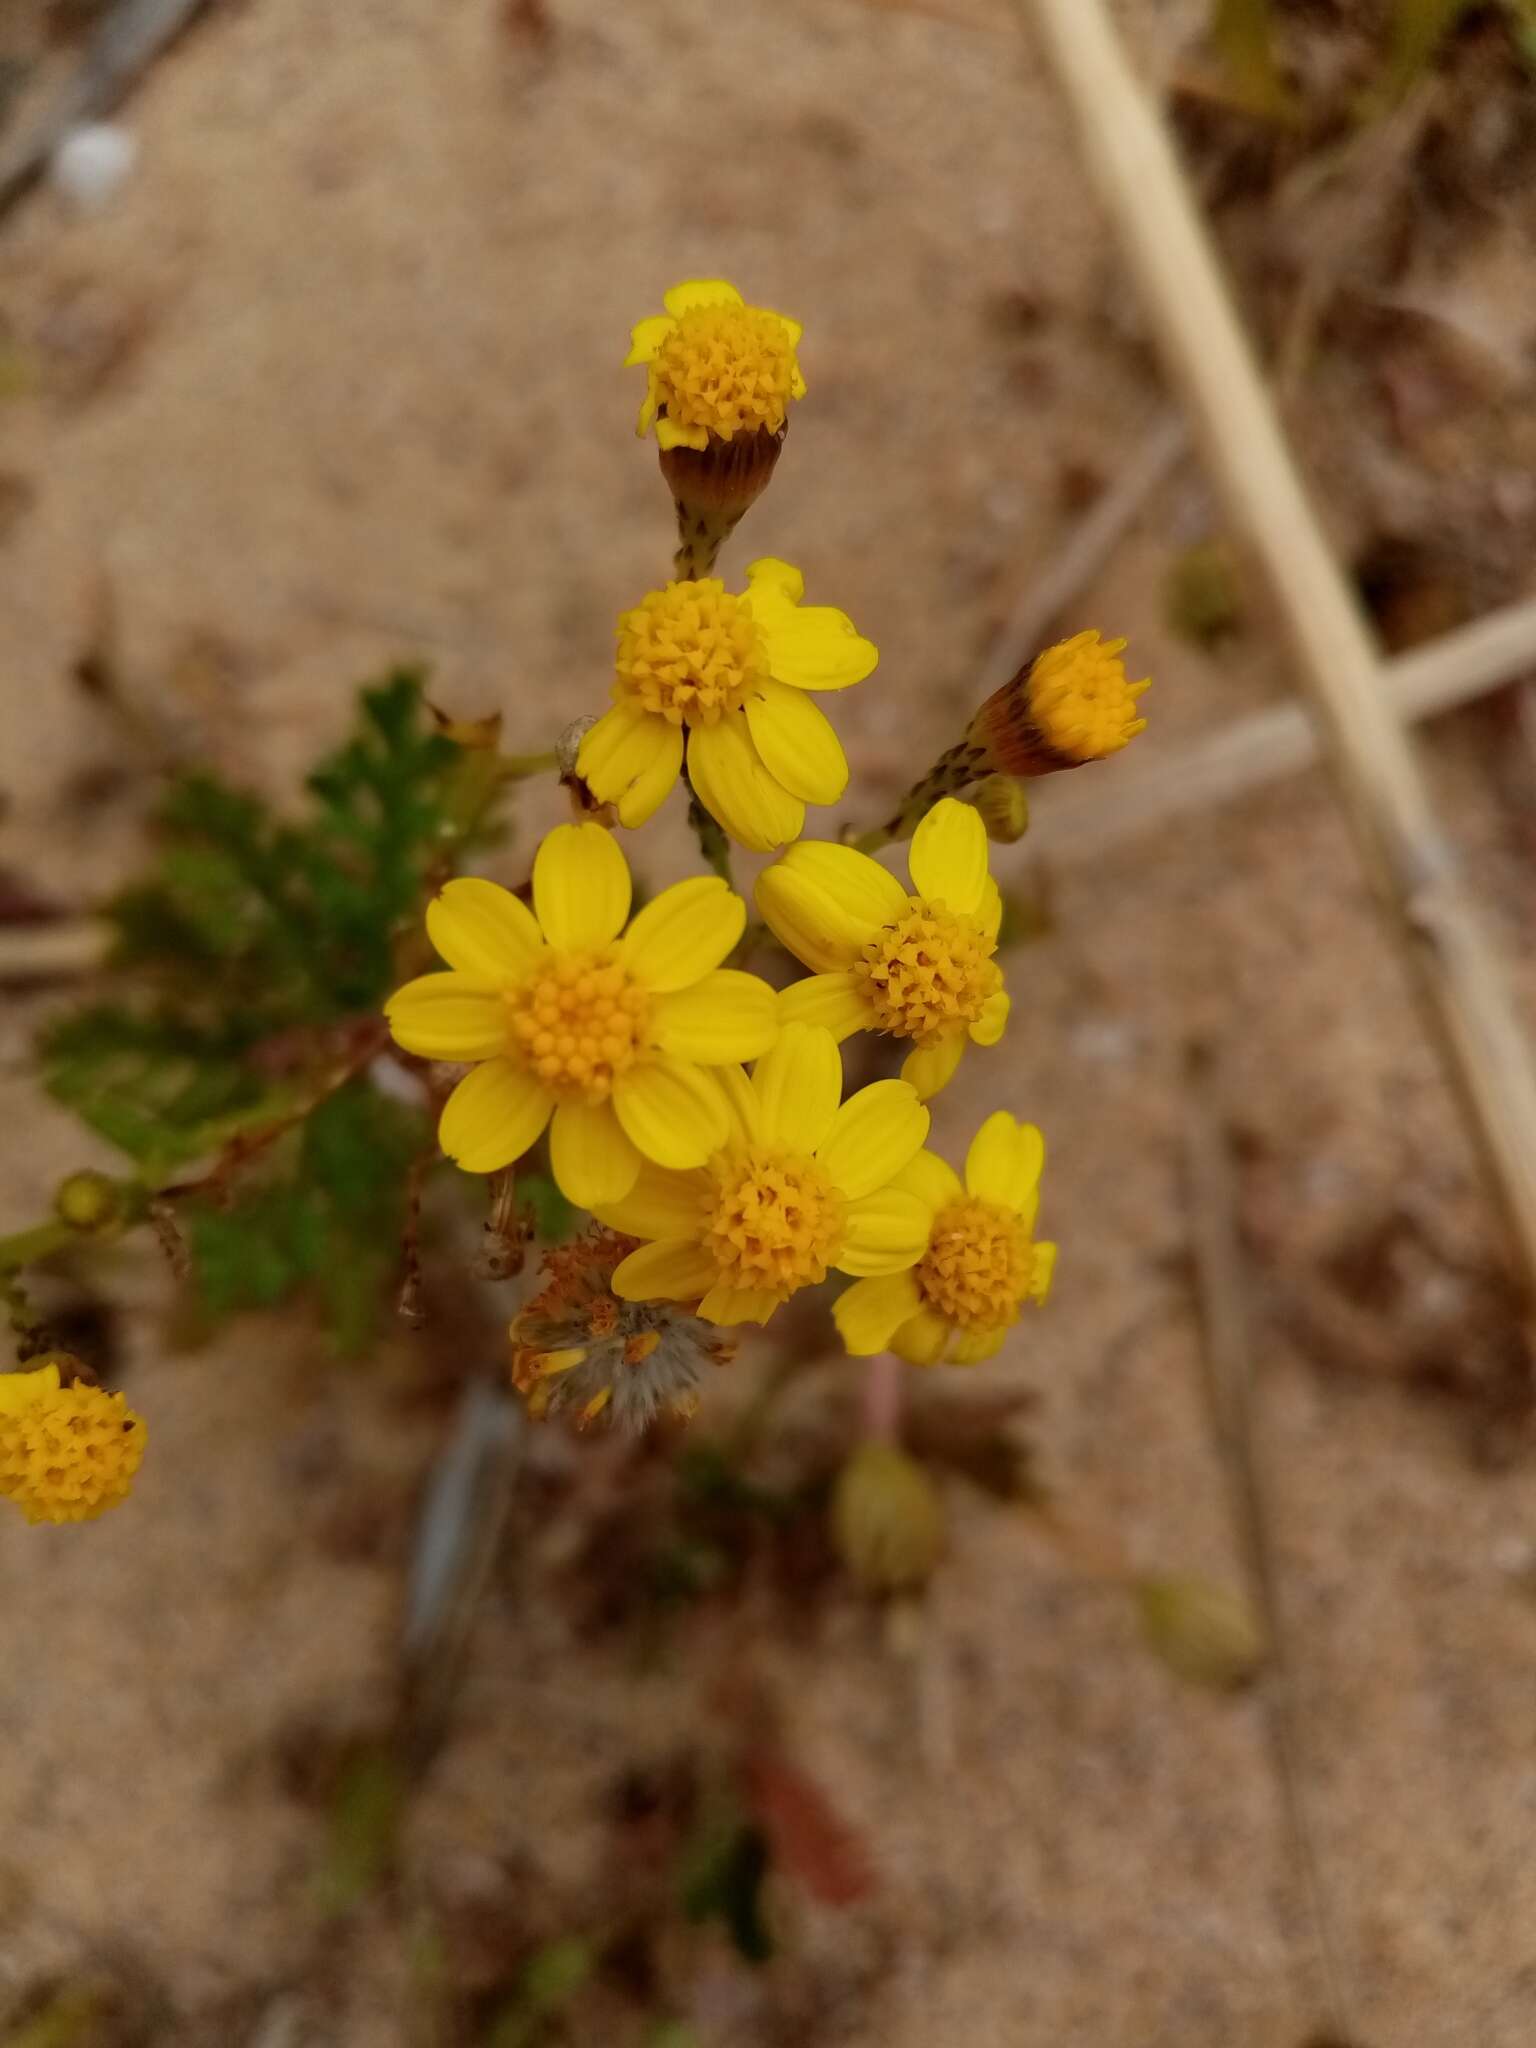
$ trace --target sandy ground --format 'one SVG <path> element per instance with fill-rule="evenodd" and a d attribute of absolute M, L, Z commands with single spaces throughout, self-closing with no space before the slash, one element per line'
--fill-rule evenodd
<path fill-rule="evenodd" d="M 838 707 L 871 813 L 953 734 L 979 654 L 1018 587 L 1155 418 L 1160 400 L 1136 322 L 1036 66 L 1004 32 L 832 0 L 765 6 L 558 0 L 547 39 L 491 0 L 375 0 L 344 11 L 248 0 L 222 7 L 159 66 L 127 111 L 142 160 L 110 210 L 81 220 L 45 190 L 8 218 L 0 238 L 0 324 L 38 374 L 0 413 L 0 462 L 19 510 L 2 537 L 4 862 L 68 901 L 88 901 L 133 860 L 151 750 L 188 747 L 280 791 L 346 720 L 351 683 L 401 657 L 430 659 L 438 698 L 469 713 L 497 706 L 530 748 L 572 707 L 601 701 L 612 614 L 655 579 L 670 547 L 668 503 L 632 430 L 636 380 L 615 371 L 626 330 L 678 276 L 723 273 L 805 320 L 810 390 L 771 493 L 734 550 L 784 554 L 882 646 L 880 675 Z M 1311 1816 L 1357 2044 L 1523 2048 L 1536 2036 L 1533 1504 L 1524 1453 L 1449 1322 L 1440 1398 L 1405 1382 L 1428 1297 L 1367 1302 L 1378 1373 L 1296 1329 L 1329 1251 L 1406 1207 L 1453 1264 L 1493 1256 L 1464 1144 L 1323 786 L 1313 779 L 1063 873 L 1056 936 L 1014 957 L 1015 1029 L 944 1097 L 938 1132 L 957 1145 L 1000 1090 L 1048 1129 L 1047 1223 L 1063 1247 L 1058 1295 L 987 1377 L 1037 1388 L 1042 1469 L 1071 1509 L 1116 1528 L 1138 1567 L 1240 1573 L 1203 1406 L 1177 1160 L 1187 1039 L 1219 1044 L 1266 1295 L 1260 1411 Z M 285 1791 L 279 1757 L 308 1728 L 365 1724 L 389 1680 L 407 1519 L 439 1422 L 412 1394 L 408 1346 L 364 1369 L 335 1368 L 303 1323 L 245 1324 L 197 1355 L 168 1353 L 154 1268 L 124 1259 L 126 1378 L 154 1443 L 133 1507 L 97 1532 L 0 1530 L 0 1990 L 89 1965 L 146 1975 L 202 2040 L 245 2040 L 292 1986 L 283 2038 L 366 2048 L 404 2040 L 405 1922 L 379 1910 L 320 1994 L 307 1984 L 317 1817 Z M 1324 2010 L 1261 1704 L 1190 1692 L 1139 1650 L 1124 1598 L 1066 1566 L 1025 1520 L 955 1491 L 953 1552 L 934 1589 L 919 1677 L 846 1594 L 756 1652 L 795 1749 L 869 1841 L 879 1888 L 848 1913 L 791 1907 L 788 1960 L 762 1980 L 706 1955 L 693 2011 L 703 2042 L 1304 2048 Z M 688 1633 L 657 1667 L 574 1630 L 535 1551 L 500 1579 L 477 1632 L 453 1735 L 411 1813 L 412 1880 L 431 1896 L 491 1898 L 526 1864 L 570 1896 L 598 1878 L 602 1793 L 625 1762 L 696 1739 L 708 1689 Z M 1203 488 L 1181 475 L 1066 622 L 1123 631 L 1157 680 L 1145 750 L 1166 749 L 1286 688 L 1262 617 L 1217 661 L 1168 634 L 1159 593 L 1171 552 L 1209 527 Z M 1435 777 L 1528 998 L 1536 986 L 1528 870 L 1475 720 L 1434 738 Z M 31 1090 L 23 1050 L 47 1003 L 29 998 L 0 1027 L 7 1161 L 0 1224 L 27 1220 L 90 1146 Z M 108 623 L 137 737 L 70 680 Z M 1130 9 L 1149 61 L 1166 66 L 1199 8 Z"/>

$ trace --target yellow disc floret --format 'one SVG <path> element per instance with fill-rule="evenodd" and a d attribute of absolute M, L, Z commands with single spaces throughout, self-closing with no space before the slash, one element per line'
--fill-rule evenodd
<path fill-rule="evenodd" d="M 616 1077 L 629 1069 L 646 1048 L 651 1000 L 610 948 L 553 953 L 526 983 L 505 992 L 510 1046 L 554 1095 L 597 1103 L 608 1100 Z"/>
<path fill-rule="evenodd" d="M 992 957 L 996 945 L 973 916 L 951 912 L 942 902 L 913 898 L 906 913 L 881 929 L 864 947 L 852 969 L 871 1005 L 876 1027 L 924 1046 L 976 1022 L 989 998 L 1002 986 L 1002 976 Z"/>
<path fill-rule="evenodd" d="M 997 1203 L 967 1196 L 938 1212 L 926 1252 L 915 1271 L 920 1292 L 933 1309 L 964 1329 L 999 1329 L 1014 1322 L 1035 1278 L 1034 1246 L 1019 1214 Z"/>
<path fill-rule="evenodd" d="M 749 685 L 768 675 L 768 665 L 758 628 L 745 604 L 716 578 L 672 583 L 647 595 L 638 606 L 620 616 L 616 673 L 619 690 L 641 710 L 662 716 L 672 724 L 715 724 L 725 712 L 739 709 Z"/>
<path fill-rule="evenodd" d="M 1127 640 L 1102 641 L 1098 632 L 1090 629 L 1047 650 L 1037 658 L 1029 674 L 1027 689 L 1029 714 L 1041 737 L 1057 752 L 1079 763 L 1100 758 L 1119 750 L 1146 727 L 1146 720 L 1137 713 L 1137 701 L 1150 685 L 1149 679 L 1129 684 L 1121 656 Z"/>
<path fill-rule="evenodd" d="M 147 1429 L 142 1418 L 127 1408 L 124 1395 L 84 1385 L 62 1386 L 58 1363 L 49 1363 L 36 1370 L 0 1375 L 0 1494 L 16 1502 L 31 1523 L 61 1523 L 91 1520 L 126 1497 L 143 1456 Z"/>
<path fill-rule="evenodd" d="M 657 408 L 695 446 L 703 443 L 694 437 L 708 434 L 727 441 L 740 432 L 766 431 L 775 434 L 784 426 L 789 401 L 804 392 L 791 325 L 775 312 L 743 305 L 712 304 L 691 307 L 673 320 L 650 366 L 651 395 Z"/>
<path fill-rule="evenodd" d="M 760 1145 L 720 1161 L 713 1170 L 714 1193 L 701 1241 L 715 1261 L 721 1283 L 730 1288 L 771 1293 L 785 1299 L 801 1287 L 820 1283 L 841 1249 L 846 1226 L 845 1202 L 826 1172 L 812 1157 L 779 1147 Z"/>

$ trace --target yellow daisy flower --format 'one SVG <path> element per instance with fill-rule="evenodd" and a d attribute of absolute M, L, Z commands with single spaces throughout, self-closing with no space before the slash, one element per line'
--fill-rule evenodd
<path fill-rule="evenodd" d="M 745 928 L 745 906 L 718 877 L 692 877 L 661 892 L 626 925 L 633 891 L 625 857 L 609 832 L 588 823 L 557 826 L 540 844 L 532 872 L 532 910 L 508 890 L 478 877 L 450 881 L 427 910 L 427 934 L 450 969 L 411 981 L 385 1005 L 391 1032 L 403 1049 L 427 1058 L 476 1063 L 445 1104 L 438 1133 L 444 1150 L 469 1172 L 494 1172 L 523 1155 L 549 1123 L 552 1172 L 566 1197 L 583 1208 L 627 1194 L 645 1158 L 670 1168 L 696 1168 L 725 1141 L 728 1125 L 720 1091 L 704 1069 L 764 1052 L 778 1034 L 773 992 L 757 977 L 720 967 Z"/>
<path fill-rule="evenodd" d="M 964 1184 L 947 1162 L 923 1150 L 895 1177 L 893 1188 L 919 1198 L 929 1218 L 925 1251 L 908 1271 L 858 1279 L 834 1304 L 834 1316 L 850 1355 L 867 1357 L 889 1349 L 914 1365 L 935 1365 L 947 1356 L 958 1364 L 980 1363 L 996 1354 L 1027 1300 L 1043 1304 L 1049 1293 L 1057 1246 L 1032 1239 L 1045 1146 L 1039 1130 L 999 1111 L 983 1122 L 967 1153 Z"/>
<path fill-rule="evenodd" d="M 792 846 L 759 876 L 754 894 L 759 913 L 784 946 L 814 972 L 779 995 L 782 1019 L 824 1025 L 839 1040 L 862 1028 L 914 1041 L 901 1075 L 927 1100 L 952 1078 L 967 1040 L 987 1047 L 999 1041 L 1011 1008 L 995 955 L 1002 899 L 989 873 L 987 832 L 975 807 L 946 797 L 932 807 L 917 827 L 909 848 L 910 895 L 890 872 L 868 855 L 835 843 L 807 841 Z"/>
<path fill-rule="evenodd" d="M 62 1385 L 59 1363 L 51 1360 L 34 1369 L 0 1374 L 0 1495 L 11 1499 L 33 1524 L 91 1520 L 126 1498 L 145 1451 L 146 1427 L 143 1418 L 127 1408 L 124 1395 L 82 1384 Z M 79 1361 L 63 1353 L 54 1355 L 71 1370 L 79 1370 Z"/>
<path fill-rule="evenodd" d="M 1123 638 L 1104 641 L 1097 630 L 1087 630 L 1049 648 L 985 702 L 973 719 L 969 737 L 989 766 L 1015 776 L 1032 777 L 1105 758 L 1126 746 L 1147 727 L 1147 719 L 1140 714 L 1139 700 L 1151 686 L 1149 677 L 1130 683 L 1122 657 L 1127 641 Z"/>
<path fill-rule="evenodd" d="M 633 328 L 626 366 L 645 365 L 649 375 L 636 432 L 643 436 L 654 421 L 659 446 L 664 450 L 683 446 L 703 451 L 711 436 L 727 441 L 740 432 L 777 434 L 785 427 L 789 403 L 806 395 L 796 353 L 802 332 L 801 324 L 766 309 L 747 306 L 736 288 L 723 280 L 693 280 L 676 285 L 664 294 L 665 314 L 644 319 Z"/>
<path fill-rule="evenodd" d="M 615 803 L 624 826 L 638 827 L 656 811 L 682 770 L 686 730 L 688 777 L 700 801 L 732 839 L 753 850 L 770 851 L 800 834 L 807 803 L 835 803 L 848 784 L 848 763 L 833 728 L 807 693 L 842 690 L 866 678 L 878 664 L 877 650 L 839 609 L 801 606 L 805 579 L 792 565 L 767 557 L 749 565 L 747 591 L 733 595 L 717 578 L 672 582 L 620 617 L 613 706 L 582 739 L 576 766 L 599 801 Z"/>
<path fill-rule="evenodd" d="M 644 1166 L 629 1197 L 597 1206 L 599 1221 L 645 1242 L 618 1265 L 611 1284 L 620 1299 L 698 1302 L 697 1314 L 715 1324 L 761 1323 L 798 1289 L 821 1282 L 831 1267 L 855 1275 L 889 1275 L 912 1265 L 927 1241 L 929 1214 L 921 1198 L 890 1184 L 922 1146 L 930 1116 L 907 1083 L 878 1081 L 841 1102 L 842 1062 L 832 1034 L 816 1026 L 790 1025 L 748 1078 L 740 1068 L 722 1068 L 718 1077 L 731 1116 L 728 1138 L 701 1171 L 679 1173 Z"/>

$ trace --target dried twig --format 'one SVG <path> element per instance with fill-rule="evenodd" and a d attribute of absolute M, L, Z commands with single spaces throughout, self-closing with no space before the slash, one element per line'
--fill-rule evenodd
<path fill-rule="evenodd" d="M 1143 834 L 1177 816 L 1221 804 L 1316 764 L 1320 749 L 1317 727 L 1302 706 L 1287 703 L 1254 714 L 1183 748 L 1172 759 L 1131 751 L 1091 777 L 1060 778 L 1041 787 L 1035 797 L 1036 825 L 1052 859 L 1087 856 Z M 1381 664 L 1381 687 L 1392 712 L 1405 723 L 1428 719 L 1536 671 L 1536 598 L 1503 608 L 1426 646 Z"/>
<path fill-rule="evenodd" d="M 1234 529 L 1252 550 L 1272 586 L 1361 857 L 1460 1097 L 1491 1186 L 1509 1228 L 1526 1297 L 1536 1297 L 1536 1072 L 1498 960 L 1457 874 L 1454 853 L 1433 812 L 1411 747 L 1382 689 L 1379 662 L 1340 569 L 1329 553 L 1246 341 L 1171 142 L 1129 66 L 1103 0 L 1015 0 L 1022 20 L 1035 28 L 1074 118 L 1084 157 L 1107 207 Z"/>
<path fill-rule="evenodd" d="M 1333 1933 L 1333 1916 L 1306 1810 L 1303 1757 L 1295 1720 L 1291 1664 L 1258 1459 L 1253 1410 L 1253 1354 L 1246 1269 L 1237 1222 L 1236 1177 L 1228 1137 L 1215 1102 L 1209 1057 L 1191 1052 L 1184 1130 L 1184 1168 L 1191 1240 L 1203 1327 L 1203 1381 L 1212 1433 L 1228 1484 L 1232 1513 L 1270 1654 L 1261 1690 L 1276 1776 L 1282 1795 L 1293 1859 L 1308 1905 L 1324 2012 L 1331 2034 L 1342 2042 L 1350 2039 L 1344 1974 Z"/>

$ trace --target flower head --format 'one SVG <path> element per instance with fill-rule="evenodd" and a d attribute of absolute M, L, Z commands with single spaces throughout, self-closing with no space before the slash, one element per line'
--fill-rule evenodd
<path fill-rule="evenodd" d="M 127 1408 L 124 1395 L 81 1384 L 62 1385 L 60 1365 L 77 1370 L 77 1361 L 61 1352 L 33 1370 L 0 1374 L 0 1494 L 13 1500 L 31 1523 L 64 1523 L 93 1519 L 126 1498 L 143 1456 L 147 1432 L 143 1418 Z"/>
<path fill-rule="evenodd" d="M 636 1239 L 597 1229 L 547 1251 L 544 1258 L 545 1284 L 512 1322 L 513 1380 L 534 1415 L 573 1414 L 580 1428 L 601 1417 L 615 1428 L 639 1433 L 664 1412 L 686 1420 L 697 1407 L 696 1386 L 707 1370 L 730 1362 L 735 1347 L 715 1329 L 670 1302 L 633 1302 L 617 1298 L 610 1287 L 615 1268 L 636 1246 Z"/>
<path fill-rule="evenodd" d="M 1104 642 L 1096 630 L 1088 630 L 1046 650 L 1031 665 L 987 700 L 972 722 L 971 739 L 984 749 L 986 765 L 1013 776 L 1035 776 L 1101 759 L 1125 747 L 1148 723 L 1138 712 L 1138 700 L 1150 686 L 1150 679 L 1129 683 L 1121 655 L 1127 643 L 1124 638 Z"/>
<path fill-rule="evenodd" d="M 912 1364 L 977 1363 L 994 1356 L 1028 1300 L 1043 1304 L 1049 1291 L 1057 1247 L 1032 1238 L 1044 1150 L 1039 1131 L 999 1111 L 984 1122 L 968 1149 L 964 1181 L 937 1155 L 922 1151 L 896 1179 L 894 1187 L 920 1199 L 928 1215 L 926 1248 L 909 1271 L 859 1280 L 838 1299 L 833 1312 L 850 1354 L 866 1357 L 890 1348 Z"/>
<path fill-rule="evenodd" d="M 598 1206 L 600 1221 L 645 1241 L 616 1268 L 612 1288 L 621 1299 L 697 1302 L 699 1315 L 714 1323 L 762 1322 L 798 1289 L 819 1283 L 832 1268 L 856 1275 L 891 1274 L 911 1265 L 922 1251 L 929 1219 L 921 1199 L 890 1184 L 919 1150 L 928 1127 L 928 1113 L 905 1081 L 878 1081 L 841 1103 L 842 1063 L 832 1034 L 816 1026 L 786 1026 L 776 1046 L 758 1061 L 750 1079 L 739 1069 L 723 1068 L 719 1077 L 731 1119 L 727 1139 L 701 1170 L 684 1173 L 644 1168 L 627 1199 Z"/>
<path fill-rule="evenodd" d="M 848 781 L 848 763 L 833 728 L 807 693 L 841 690 L 868 677 L 878 662 L 877 651 L 838 609 L 803 606 L 804 581 L 798 569 L 769 557 L 749 565 L 747 591 L 736 595 L 714 578 L 669 583 L 620 617 L 613 706 L 582 739 L 577 768 L 599 800 L 616 803 L 624 826 L 640 826 L 658 809 L 682 769 L 686 734 L 687 771 L 697 797 L 731 837 L 753 850 L 768 851 L 795 838 L 803 827 L 806 803 L 833 803 L 842 795 Z"/>
<path fill-rule="evenodd" d="M 439 1134 L 443 1148 L 469 1172 L 494 1172 L 522 1156 L 549 1123 L 554 1177 L 569 1199 L 585 1208 L 629 1192 L 645 1159 L 673 1168 L 698 1167 L 725 1139 L 727 1124 L 720 1093 L 703 1070 L 765 1051 L 778 1032 L 772 991 L 755 977 L 719 966 L 744 930 L 745 906 L 718 877 L 691 878 L 664 890 L 627 923 L 632 885 L 624 855 L 610 834 L 594 824 L 560 825 L 543 838 L 532 869 L 532 910 L 505 888 L 477 877 L 450 881 L 427 910 L 427 934 L 450 970 L 421 977 L 398 991 L 385 1007 L 391 1031 L 403 1049 L 433 1059 L 475 1063 L 444 1107 Z"/>
<path fill-rule="evenodd" d="M 1001 914 L 1001 895 L 989 874 L 986 830 L 975 807 L 944 797 L 927 812 L 912 839 L 908 858 L 913 894 L 872 857 L 835 843 L 805 841 L 792 846 L 757 878 L 757 909 L 779 940 L 814 973 L 780 994 L 783 1020 L 821 1023 L 840 1040 L 858 1029 L 879 1030 L 913 1042 L 901 1073 L 926 1100 L 951 1079 L 966 1044 L 995 1045 L 1006 1025 L 1010 1004 L 994 957 Z"/>
<path fill-rule="evenodd" d="M 806 393 L 796 353 L 802 330 L 799 324 L 767 309 L 747 306 L 734 286 L 720 280 L 691 280 L 664 293 L 665 314 L 648 318 L 634 326 L 626 366 L 646 365 L 649 383 L 636 430 L 643 436 L 654 421 L 662 450 L 682 446 L 703 451 L 711 437 L 727 441 L 741 433 L 779 434 L 786 424 L 788 404 Z"/>

